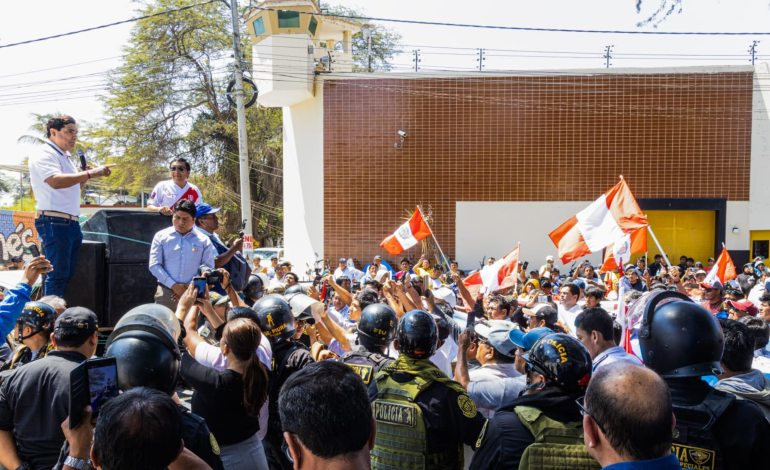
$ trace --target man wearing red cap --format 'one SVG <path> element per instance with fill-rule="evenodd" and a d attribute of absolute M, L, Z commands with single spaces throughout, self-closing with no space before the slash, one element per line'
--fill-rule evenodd
<path fill-rule="evenodd" d="M 728 309 L 729 319 L 734 320 L 738 320 L 746 316 L 756 317 L 758 314 L 758 309 L 750 300 L 729 300 L 726 302 Z"/>

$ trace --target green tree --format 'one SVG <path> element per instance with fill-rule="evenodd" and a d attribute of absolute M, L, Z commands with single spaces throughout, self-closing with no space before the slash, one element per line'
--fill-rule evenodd
<path fill-rule="evenodd" d="M 172 158 L 185 157 L 194 165 L 193 182 L 199 184 L 208 203 L 226 208 L 223 233 L 237 233 L 241 222 L 236 110 L 226 99 L 226 88 L 233 76 L 230 68 L 232 45 L 229 8 L 218 2 L 137 22 L 123 51 L 126 57 L 123 65 L 114 71 L 109 78 L 110 92 L 104 100 L 106 120 L 95 132 L 95 149 L 101 158 L 119 163 L 114 172 L 113 183 L 134 191 L 149 192 L 157 181 L 168 178 L 168 163 Z M 282 193 L 281 110 L 253 107 L 247 110 L 252 208 L 255 237 L 261 241 L 282 236 Z M 141 14 L 150 14 L 173 9 L 190 4 L 181 0 L 159 0 L 154 2 L 142 2 Z M 243 35 L 243 51 L 251 51 L 247 35 Z"/>
<path fill-rule="evenodd" d="M 674 13 L 678 14 L 682 13 L 682 0 L 659 0 L 659 8 L 647 18 L 636 25 L 639 27 L 650 25 L 656 27 Z M 636 9 L 637 13 L 641 13 L 643 4 L 643 0 L 636 0 Z"/>
<path fill-rule="evenodd" d="M 363 26 L 367 26 L 372 30 L 371 37 L 371 71 L 386 72 L 392 70 L 392 60 L 398 49 L 401 35 L 379 24 L 368 24 L 366 20 L 354 18 L 343 18 L 346 20 Z M 368 44 L 362 31 L 352 36 L 353 44 L 353 72 L 369 71 L 369 63 Z M 327 9 L 329 14 L 336 15 L 357 17 L 366 16 L 363 12 L 344 6 L 331 6 Z"/>

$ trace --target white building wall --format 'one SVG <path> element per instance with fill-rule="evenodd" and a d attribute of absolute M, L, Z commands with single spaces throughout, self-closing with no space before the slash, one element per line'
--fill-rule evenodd
<path fill-rule="evenodd" d="M 749 249 L 750 243 L 750 209 L 751 203 L 746 201 L 734 202 L 728 201 L 727 205 L 725 231 L 725 245 L 728 250 L 745 250 Z M 735 227 L 739 228 L 737 234 L 731 230 Z"/>
<path fill-rule="evenodd" d="M 767 109 L 770 105 L 770 66 L 767 62 L 756 65 L 753 81 L 753 102 L 752 125 L 751 152 L 749 230 L 770 230 L 770 184 L 768 184 L 768 175 L 770 175 L 770 120 Z M 749 247 L 748 238 L 745 247 Z"/>
<path fill-rule="evenodd" d="M 456 202 L 456 240 L 455 253 L 461 269 L 476 269 L 484 256 L 500 259 L 521 243 L 521 261 L 530 261 L 530 268 L 540 269 L 548 255 L 554 255 L 556 267 L 562 268 L 562 263 L 558 260 L 556 247 L 547 235 L 577 213 L 587 207 L 592 201 L 584 202 Z M 595 253 L 585 257 L 595 265 L 601 265 L 601 253 Z"/>
<path fill-rule="evenodd" d="M 284 237 L 285 259 L 292 263 L 294 272 L 304 279 L 308 266 L 312 267 L 318 253 L 318 259 L 323 258 L 324 239 L 323 172 L 323 87 L 319 86 L 315 98 L 293 106 L 283 108 L 284 139 L 283 156 L 284 180 L 283 184 L 284 198 Z"/>

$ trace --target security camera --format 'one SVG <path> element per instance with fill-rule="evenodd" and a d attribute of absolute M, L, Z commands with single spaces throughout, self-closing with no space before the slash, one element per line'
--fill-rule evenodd
<path fill-rule="evenodd" d="M 407 133 L 401 130 L 398 131 L 399 136 L 403 138 L 407 137 Z"/>

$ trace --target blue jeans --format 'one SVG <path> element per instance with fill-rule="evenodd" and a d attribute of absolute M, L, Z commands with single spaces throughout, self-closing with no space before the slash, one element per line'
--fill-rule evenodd
<path fill-rule="evenodd" d="M 46 276 L 44 291 L 45 295 L 56 295 L 63 298 L 68 282 L 76 267 L 83 238 L 81 229 L 78 221 L 57 217 L 44 216 L 40 215 L 35 221 L 35 225 L 42 243 L 46 258 L 52 263 L 53 271 Z"/>

